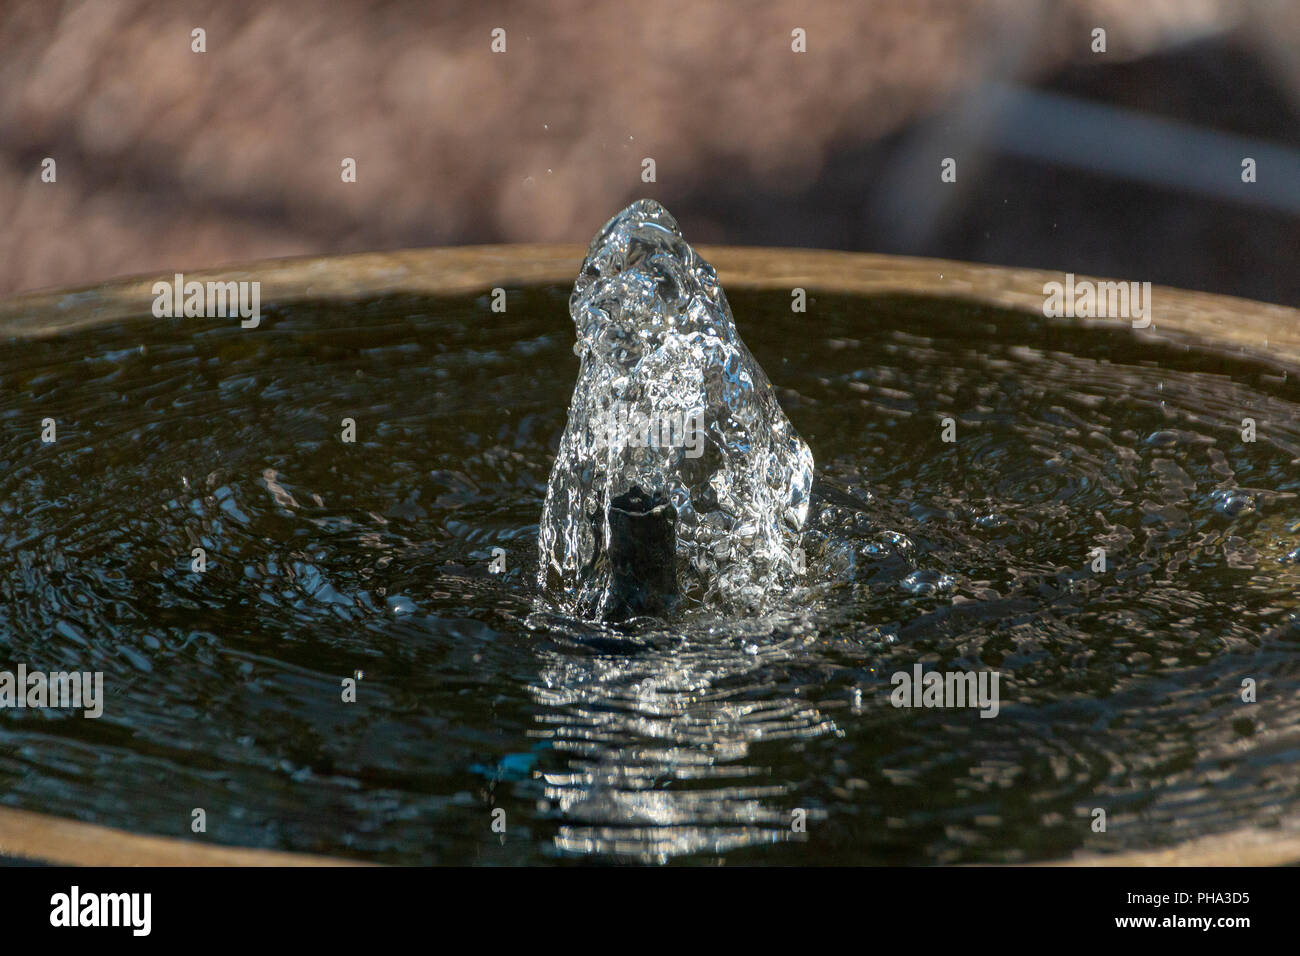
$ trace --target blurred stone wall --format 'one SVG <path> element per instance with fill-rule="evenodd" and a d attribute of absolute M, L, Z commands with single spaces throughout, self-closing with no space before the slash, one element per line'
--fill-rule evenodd
<path fill-rule="evenodd" d="M 668 203 L 694 241 L 888 247 L 870 234 L 844 234 L 840 181 L 856 203 L 872 189 L 867 165 L 857 182 L 841 160 L 957 99 L 988 78 L 1031 78 L 1089 57 L 1089 30 L 1104 23 L 1113 59 L 1133 58 L 1191 33 L 1222 28 L 1245 15 L 1241 4 L 1193 0 L 1065 2 L 922 0 L 871 2 L 635 2 L 431 3 L 102 0 L 81 3 L 23 0 L 0 7 L 0 292 L 95 282 L 116 275 L 190 269 L 266 257 L 497 241 L 586 240 L 603 221 L 630 199 L 647 194 Z M 791 52 L 791 30 L 806 29 L 807 54 Z M 57 161 L 57 182 L 40 181 L 45 156 Z M 343 158 L 357 160 L 357 182 L 341 181 Z M 656 183 L 641 182 L 643 157 L 656 160 Z M 206 53 L 191 52 L 191 30 L 206 30 Z M 506 53 L 489 49 L 496 26 L 506 30 Z M 725 209 L 708 200 L 726 192 Z"/>

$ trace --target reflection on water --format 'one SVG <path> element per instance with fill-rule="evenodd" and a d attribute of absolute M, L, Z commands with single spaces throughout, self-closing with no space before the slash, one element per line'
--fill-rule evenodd
<path fill-rule="evenodd" d="M 103 671 L 106 712 L 95 722 L 57 711 L 0 710 L 0 803 L 152 833 L 403 863 L 609 860 L 763 863 L 914 863 L 1030 860 L 1160 846 L 1242 826 L 1290 826 L 1300 814 L 1300 395 L 1295 371 L 1260 358 L 1142 342 L 1121 325 L 1069 332 L 1040 319 L 950 301 L 813 296 L 806 317 L 777 295 L 731 294 L 739 329 L 819 463 L 805 588 L 774 596 L 774 612 L 755 621 L 700 613 L 608 631 L 565 618 L 536 600 L 537 522 L 576 367 L 565 288 L 511 292 L 508 313 L 491 313 L 489 299 L 399 299 L 266 311 L 257 331 L 224 321 L 140 319 L 70 337 L 0 345 L 0 668 Z M 920 665 L 927 670 L 1000 672 L 1001 707 L 993 720 L 972 709 L 894 709 L 889 676 Z M 208 834 L 189 832 L 193 808 L 207 810 Z M 58 442 L 39 442 L 45 417 L 58 420 Z M 341 702 L 343 678 L 358 678 L 357 703 Z M 356 444 L 340 442 L 341 419 L 357 422 Z M 1091 830 L 1093 809 L 1107 809 L 1107 832 Z M 1242 442 L 1244 417 L 1257 421 L 1258 441 Z M 941 442 L 942 419 L 954 419 L 957 442 Z M 1244 680 L 1257 687 L 1257 703 L 1241 703 Z"/>
<path fill-rule="evenodd" d="M 544 655 L 538 681 L 528 689 L 545 709 L 539 717 L 541 732 L 568 761 L 564 770 L 544 774 L 545 794 L 563 821 L 554 843 L 565 854 L 608 854 L 657 862 L 690 853 L 720 854 L 745 846 L 807 837 L 798 817 L 793 784 L 774 778 L 755 752 L 757 745 L 784 746 L 838 732 L 834 723 L 809 702 L 774 692 L 768 674 L 804 652 L 804 639 L 770 634 L 710 634 L 696 629 L 692 636 L 674 640 L 667 634 L 657 635 L 661 643 L 635 655 L 578 655 L 555 652 Z"/>

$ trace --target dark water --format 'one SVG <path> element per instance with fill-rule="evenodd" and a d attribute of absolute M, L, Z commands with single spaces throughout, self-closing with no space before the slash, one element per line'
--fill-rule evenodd
<path fill-rule="evenodd" d="M 1300 812 L 1300 391 L 1297 373 L 1266 360 L 1142 342 L 1123 326 L 1069 332 L 1042 320 L 954 302 L 817 296 L 807 316 L 788 313 L 789 295 L 731 294 L 739 329 L 813 452 L 830 498 L 808 535 L 810 588 L 755 621 L 694 614 L 618 637 L 535 606 L 536 524 L 576 369 L 565 289 L 512 291 L 505 316 L 478 300 L 399 299 L 274 310 L 254 332 L 233 321 L 141 319 L 64 338 L 0 345 L 0 668 L 103 671 L 107 698 L 99 721 L 62 711 L 0 710 L 0 803 L 151 833 L 402 863 L 598 860 L 903 863 L 1031 860 L 1168 845 L 1198 835 L 1287 820 Z M 919 663 L 929 670 L 997 670 L 1000 712 L 892 707 L 890 675 Z M 207 811 L 207 835 L 190 834 L 192 809 Z M 44 417 L 57 419 L 57 443 L 40 442 Z M 342 702 L 342 679 L 356 676 L 358 702 Z M 1257 420 L 1258 442 L 1241 441 L 1242 418 Z M 341 442 L 341 419 L 356 419 L 356 443 Z M 1106 547 L 1108 570 L 1093 572 L 1091 550 Z M 206 573 L 190 570 L 194 547 L 207 550 Z M 1242 679 L 1256 681 L 1258 702 L 1241 702 Z M 956 443 L 940 441 L 943 417 L 955 419 Z M 505 549 L 506 572 L 489 573 L 494 548 Z M 1106 832 L 1092 831 L 1094 808 L 1107 811 Z"/>

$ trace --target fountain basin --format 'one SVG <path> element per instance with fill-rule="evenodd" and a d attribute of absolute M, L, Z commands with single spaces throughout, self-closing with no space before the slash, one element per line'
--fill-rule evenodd
<path fill-rule="evenodd" d="M 393 296 L 482 297 L 498 286 L 512 291 L 569 284 L 585 251 L 577 246 L 501 246 L 417 251 L 270 262 L 185 276 L 200 281 L 260 281 L 262 302 L 268 310 L 329 302 L 347 310 L 354 301 Z M 803 287 L 812 298 L 837 296 L 839 302 L 878 302 L 899 296 L 979 304 L 1010 310 L 981 312 L 981 321 L 995 324 L 1011 313 L 1042 319 L 1045 283 L 1062 280 L 1060 274 L 946 262 L 829 252 L 701 247 L 701 254 L 713 263 L 728 294 L 769 294 L 789 302 L 790 290 Z M 1283 307 L 1159 287 L 1153 291 L 1153 326 L 1133 334 L 1137 341 L 1255 363 L 1262 375 L 1300 363 L 1300 313 Z M 302 861 L 294 857 L 267 857 L 268 850 L 230 848 L 214 859 L 213 847 L 192 839 L 165 840 L 155 825 L 149 838 L 100 826 L 81 844 L 66 839 L 67 831 L 91 825 L 67 819 L 71 814 L 37 815 L 25 800 L 21 808 L 0 805 L 0 853 L 63 862 L 147 862 L 165 858 L 174 863 Z M 0 302 L 0 336 L 14 369 L 22 364 L 12 357 L 36 342 L 89 334 L 94 330 L 147 314 L 155 277 L 79 289 L 23 295 Z M 1264 820 L 1147 851 L 1108 850 L 1096 860 L 1127 864 L 1279 863 L 1300 861 L 1300 835 Z M 554 841 L 560 852 L 581 852 L 582 841 L 599 836 L 599 808 L 587 808 L 595 816 L 579 834 L 561 832 Z M 1053 320 L 1052 327 L 1093 328 L 1101 335 L 1116 332 L 1115 320 Z M 779 389 L 789 380 L 778 364 L 764 360 Z M 809 727 L 850 720 L 831 711 Z M 514 765 L 503 759 L 492 784 L 500 784 Z M 275 316 L 267 323 L 242 335 L 275 333 Z M 1068 857 L 1069 862 L 1092 859 L 1085 844 Z M 556 384 L 554 402 L 562 410 L 568 387 Z M 741 328 L 748 338 L 745 312 L 733 301 Z M 322 671 L 338 673 L 339 654 Z M 913 325 L 907 332 L 925 338 L 924 325 Z M 304 761 L 317 777 L 328 771 Z M 179 821 L 171 832 L 180 836 L 186 830 Z M 563 796 L 550 795 L 559 808 L 565 806 Z M 311 660 L 305 656 L 291 663 L 302 667 Z M 86 816 L 104 820 L 102 809 Z M 556 324 L 568 322 L 561 311 Z"/>

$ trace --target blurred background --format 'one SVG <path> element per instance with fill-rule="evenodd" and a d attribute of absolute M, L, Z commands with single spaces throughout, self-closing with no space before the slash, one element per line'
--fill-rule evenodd
<path fill-rule="evenodd" d="M 0 14 L 0 295 L 140 273 L 181 271 L 268 257 L 506 241 L 588 241 L 603 221 L 632 199 L 649 195 L 666 203 L 692 242 L 820 247 L 933 256 L 1112 276 L 1300 304 L 1300 1 L 1226 0 L 889 0 L 853 3 L 770 0 L 615 2 L 187 2 L 183 0 L 3 1 Z M 940 182 L 943 159 L 956 159 L 956 182 Z M 356 159 L 356 183 L 341 181 L 343 158 Z M 44 158 L 56 159 L 57 182 L 41 182 Z M 1241 182 L 1245 157 L 1257 162 L 1257 181 Z M 193 29 L 205 30 L 206 53 L 191 52 Z M 792 52 L 793 29 L 806 31 L 806 53 Z M 505 29 L 506 52 L 491 51 L 493 29 Z M 654 158 L 656 182 L 641 181 L 644 158 Z"/>

